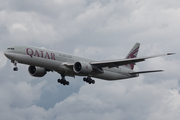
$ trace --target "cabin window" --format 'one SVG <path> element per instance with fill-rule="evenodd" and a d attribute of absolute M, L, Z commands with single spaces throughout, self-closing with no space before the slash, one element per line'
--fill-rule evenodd
<path fill-rule="evenodd" d="M 14 48 L 6 48 L 9 50 L 14 50 Z"/>

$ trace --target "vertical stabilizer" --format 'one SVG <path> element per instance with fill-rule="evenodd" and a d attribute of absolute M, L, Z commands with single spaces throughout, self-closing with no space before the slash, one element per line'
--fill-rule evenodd
<path fill-rule="evenodd" d="M 126 57 L 126 59 L 135 58 L 136 58 L 139 50 L 140 44 L 141 43 L 136 43 L 129 53 Z M 134 69 L 134 64 L 133 63 L 132 64 L 128 64 L 125 66 L 132 70 Z"/>

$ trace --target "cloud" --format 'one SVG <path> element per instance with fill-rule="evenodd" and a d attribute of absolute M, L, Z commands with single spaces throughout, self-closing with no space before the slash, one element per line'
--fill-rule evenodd
<path fill-rule="evenodd" d="M 32 105 L 33 102 L 39 99 L 41 94 L 41 90 L 45 83 L 46 83 L 44 80 L 43 82 L 36 84 L 38 85 L 33 86 L 27 83 L 23 82 L 22 82 L 15 84 L 8 82 L 5 83 L 1 85 L 1 96 L 4 100 L 0 99 L 4 102 L 2 103 L 5 103 L 12 107 L 27 107 L 31 105 Z M 11 89 L 6 89 L 9 88 Z"/>
<path fill-rule="evenodd" d="M 4 53 L 2 52 L 0 52 L 0 69 L 1 69 L 6 65 L 7 61 L 8 60 L 4 57 Z"/>
<path fill-rule="evenodd" d="M 143 82 L 144 78 L 142 77 L 139 79 L 134 79 L 134 81 L 113 82 L 107 83 L 109 82 L 98 81 L 96 85 L 93 86 L 87 85 L 82 86 L 78 93 L 73 94 L 67 98 L 63 101 L 58 103 L 52 108 L 48 110 L 44 110 L 44 109 L 36 106 L 32 106 L 28 108 L 24 108 L 20 109 L 19 108 L 15 108 L 13 113 L 23 113 L 20 118 L 28 118 L 33 119 L 37 118 L 42 119 L 81 119 L 107 119 L 112 118 L 116 120 L 117 119 L 158 119 L 162 118 L 163 119 L 169 119 L 178 118 L 179 116 L 178 112 L 179 112 L 178 108 L 179 104 L 178 100 L 180 97 L 176 89 L 166 89 L 171 88 L 177 87 L 177 80 L 165 81 L 165 88 L 163 83 L 145 85 Z M 98 87 L 101 86 L 101 89 Z"/>
<path fill-rule="evenodd" d="M 15 43 L 13 44 L 17 43 L 21 44 L 29 42 L 35 42 L 36 44 L 40 43 L 44 44 L 45 43 L 49 43 L 49 39 L 52 39 L 53 41 L 57 41 L 56 40 L 53 36 L 57 35 L 56 34 L 56 33 L 50 24 L 45 24 L 40 22 L 39 19 L 38 15 L 36 13 L 20 12 L 6 11 L 2 11 L 1 10 L 0 15 L 3 19 L 2 21 L 3 25 L 2 26 L 6 25 L 5 26 L 7 30 L 6 33 L 6 39 L 3 35 L 1 40 L 5 41 Z M 14 19 L 11 19 L 12 18 Z"/>
<path fill-rule="evenodd" d="M 0 115 L 2 119 L 41 119 L 45 120 L 56 119 L 119 119 L 147 119 L 175 119 L 179 118 L 179 77 L 179 73 L 180 58 L 178 54 L 180 50 L 179 31 L 180 26 L 179 21 L 179 1 L 175 0 L 171 1 L 165 0 L 108 0 L 78 0 L 74 1 L 66 0 L 54 0 L 50 1 L 46 0 L 33 1 L 27 0 L 26 1 L 20 0 L 15 1 L 11 0 L 0 0 L 2 4 L 0 4 L 0 58 L 0 106 Z M 18 73 L 11 70 L 13 66 L 4 56 L 3 51 L 9 46 L 16 44 L 27 44 L 65 52 L 72 54 L 99 60 L 103 60 L 120 59 L 124 58 L 131 48 L 137 42 L 141 42 L 141 47 L 138 56 L 146 56 L 171 52 L 177 53 L 176 55 L 156 58 L 137 64 L 136 70 L 144 70 L 161 69 L 166 70 L 162 73 L 144 74 L 137 78 L 120 81 L 105 81 L 96 79 L 96 85 L 90 85 L 83 82 L 82 77 L 71 78 L 67 77 L 65 78 L 70 81 L 70 86 L 66 87 L 58 84 L 57 79 L 61 77 L 56 73 L 48 73 L 44 78 L 36 78 L 28 75 L 27 66 L 18 64 L 19 69 Z"/>
<path fill-rule="evenodd" d="M 174 89 L 169 89 L 168 91 L 166 87 L 170 88 L 173 87 L 177 87 L 177 80 L 167 81 L 165 82 L 166 86 L 165 88 L 163 83 L 153 84 L 144 84 L 143 82 L 144 78 L 141 77 L 141 80 L 135 78 L 134 81 L 113 82 L 107 83 L 109 82 L 100 82 L 98 81 L 96 85 L 92 86 L 86 85 L 81 87 L 81 88 L 77 94 L 73 94 L 65 100 L 63 102 L 57 103 L 53 109 L 51 109 L 57 118 L 58 119 L 82 119 L 86 118 L 91 119 L 106 119 L 110 118 L 117 119 L 152 119 L 150 118 L 158 119 L 160 115 L 163 119 L 164 118 L 172 119 L 174 113 L 177 118 L 178 112 L 176 105 L 179 106 L 179 102 L 174 102 L 174 97 L 179 98 L 178 90 Z M 172 108 L 177 110 L 176 112 L 172 113 L 170 109 L 166 109 L 166 105 L 168 102 L 168 107 Z M 155 116 L 156 112 L 160 113 L 159 116 Z M 166 115 L 166 112 L 171 113 Z M 164 109 L 166 111 L 160 111 Z M 153 113 L 153 117 L 151 116 Z"/>

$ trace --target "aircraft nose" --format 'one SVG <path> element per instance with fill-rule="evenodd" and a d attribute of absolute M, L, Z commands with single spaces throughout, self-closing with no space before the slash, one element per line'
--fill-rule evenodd
<path fill-rule="evenodd" d="M 4 55 L 7 57 L 8 54 L 7 51 L 4 51 Z"/>
<path fill-rule="evenodd" d="M 4 55 L 8 58 L 10 57 L 10 53 L 6 51 L 4 51 Z"/>
<path fill-rule="evenodd" d="M 11 51 L 15 49 L 11 48 L 11 50 L 9 47 L 8 49 L 4 51 L 4 54 L 8 59 L 13 60 L 15 59 L 15 56 L 13 51 Z"/>

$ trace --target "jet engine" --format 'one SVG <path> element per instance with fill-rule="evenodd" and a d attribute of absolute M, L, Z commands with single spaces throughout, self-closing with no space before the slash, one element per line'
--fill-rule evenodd
<path fill-rule="evenodd" d="M 34 66 L 29 66 L 28 70 L 30 74 L 31 75 L 35 77 L 42 77 L 47 73 L 45 68 L 38 67 Z"/>
<path fill-rule="evenodd" d="M 92 66 L 88 63 L 83 61 L 79 62 L 76 62 L 73 67 L 73 69 L 75 72 L 76 73 L 81 73 L 88 74 L 92 72 L 93 70 Z"/>

